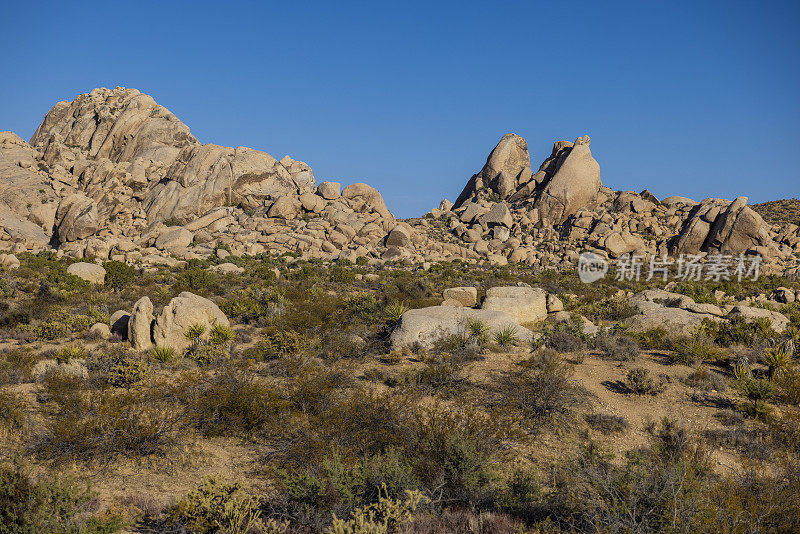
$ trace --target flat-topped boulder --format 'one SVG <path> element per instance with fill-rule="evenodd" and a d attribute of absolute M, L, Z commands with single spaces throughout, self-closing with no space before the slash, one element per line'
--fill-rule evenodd
<path fill-rule="evenodd" d="M 523 327 L 508 314 L 500 311 L 453 306 L 434 306 L 425 308 L 409 310 L 403 314 L 400 324 L 391 335 L 391 346 L 395 350 L 417 343 L 424 347 L 430 347 L 438 340 L 450 335 L 466 335 L 468 331 L 468 325 L 470 321 L 482 321 L 489 329 L 493 333 L 508 327 L 513 328 L 521 342 L 526 342 L 532 340 L 532 333 L 527 329 Z"/>
<path fill-rule="evenodd" d="M 520 286 L 510 286 L 508 287 L 495 287 L 488 289 L 482 306 L 483 310 L 499 311 L 507 314 L 520 324 L 539 322 L 547 318 L 547 294 L 543 289 Z"/>

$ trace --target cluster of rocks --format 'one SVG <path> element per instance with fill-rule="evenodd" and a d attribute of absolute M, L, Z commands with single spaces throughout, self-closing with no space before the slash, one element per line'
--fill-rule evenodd
<path fill-rule="evenodd" d="M 508 328 L 512 329 L 519 341 L 524 342 L 532 340 L 534 334 L 523 326 L 538 323 L 563 311 L 563 304 L 558 297 L 547 293 L 543 289 L 522 286 L 494 287 L 487 290 L 486 295 L 479 307 L 478 294 L 476 287 L 458 287 L 446 289 L 443 293 L 442 305 L 410 310 L 404 313 L 398 327 L 392 332 L 391 345 L 395 350 L 416 344 L 423 347 L 430 347 L 441 338 L 451 335 L 464 336 L 469 334 L 469 322 L 480 321 L 488 330 L 487 334 L 491 335 Z"/>
<path fill-rule="evenodd" d="M 759 298 L 738 302 L 725 298 L 725 294 L 719 293 L 719 300 L 729 302 L 719 305 L 707 303 L 697 303 L 688 296 L 659 289 L 649 289 L 631 296 L 629 301 L 638 313 L 626 321 L 634 331 L 643 331 L 660 327 L 674 334 L 690 334 L 706 319 L 717 322 L 737 317 L 741 317 L 749 321 L 764 319 L 769 321 L 773 330 L 780 334 L 785 330 L 790 321 L 785 315 L 767 308 L 750 306 L 755 303 L 781 305 L 780 301 L 774 300 L 770 303 L 762 294 Z M 783 300 L 796 299 L 795 291 L 784 288 L 775 292 L 774 298 Z"/>
<path fill-rule="evenodd" d="M 116 334 L 122 341 L 128 341 L 135 350 L 147 350 L 154 346 L 169 347 L 181 352 L 188 348 L 191 342 L 186 335 L 192 327 L 199 326 L 204 329 L 200 339 L 207 339 L 214 326 L 230 327 L 229 320 L 216 304 L 205 298 L 189 292 L 182 292 L 168 303 L 159 314 L 154 313 L 154 306 L 148 297 L 142 297 L 135 303 L 131 312 L 120 310 L 111 315 L 109 324 L 97 323 L 91 327 L 89 333 L 106 339 Z"/>
<path fill-rule="evenodd" d="M 279 160 L 264 152 L 245 147 L 234 148 L 200 143 L 175 115 L 138 90 L 100 88 L 51 108 L 28 144 L 11 132 L 0 132 L 0 250 L 18 251 L 51 249 L 78 258 L 157 264 L 209 256 L 225 249 L 237 255 L 282 254 L 324 260 L 365 258 L 371 262 L 402 260 L 413 263 L 457 259 L 478 262 L 573 266 L 581 251 L 588 250 L 613 259 L 633 252 L 641 255 L 739 253 L 761 254 L 779 272 L 797 276 L 800 230 L 796 225 L 770 226 L 740 197 L 735 200 L 707 199 L 699 203 L 683 197 L 657 198 L 649 192 L 615 191 L 602 185 L 599 164 L 592 155 L 589 136 L 558 142 L 534 173 L 526 139 L 507 133 L 489 155 L 483 168 L 469 180 L 454 204 L 445 200 L 424 218 L 397 221 L 376 189 L 360 182 L 344 187 L 330 180 L 317 184 L 310 166 L 286 156 Z"/>
<path fill-rule="evenodd" d="M 478 254 L 497 264 L 524 262 L 530 264 L 575 265 L 579 251 L 589 250 L 607 258 L 618 258 L 626 254 L 663 257 L 684 254 L 759 254 L 778 272 L 797 275 L 800 230 L 795 224 L 779 228 L 768 225 L 748 204 L 745 196 L 733 200 L 707 199 L 699 203 L 684 197 L 669 197 L 659 201 L 651 192 L 614 191 L 601 184 L 599 166 L 592 156 L 588 135 L 573 142 L 559 141 L 536 173 L 532 173 L 527 145 L 524 139 L 514 134 L 506 134 L 492 152 L 480 172 L 472 177 L 454 204 L 444 201 L 430 212 L 431 219 L 443 221 L 450 233 Z M 423 220 L 420 224 L 431 226 L 432 222 Z"/>

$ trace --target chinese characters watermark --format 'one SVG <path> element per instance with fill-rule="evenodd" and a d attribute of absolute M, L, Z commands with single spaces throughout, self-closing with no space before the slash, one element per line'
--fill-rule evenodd
<path fill-rule="evenodd" d="M 676 259 L 669 258 L 665 255 L 661 257 L 651 256 L 648 261 L 644 256 L 624 254 L 614 263 L 614 280 L 619 281 L 634 281 L 660 279 L 665 282 L 670 279 L 684 281 L 724 281 L 749 279 L 755 281 L 759 277 L 762 258 L 760 255 L 747 256 L 743 254 L 737 256 L 721 254 L 702 255 L 682 254 Z M 605 277 L 610 269 L 609 261 L 600 256 L 590 252 L 585 252 L 579 256 L 578 267 L 579 278 L 584 283 L 591 283 Z"/>

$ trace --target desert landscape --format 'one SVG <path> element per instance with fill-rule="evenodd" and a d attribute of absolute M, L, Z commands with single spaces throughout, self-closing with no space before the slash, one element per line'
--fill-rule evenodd
<path fill-rule="evenodd" d="M 418 218 L 399 219 L 388 208 L 379 190 L 365 183 L 317 182 L 310 166 L 287 155 L 201 143 L 176 115 L 136 88 L 96 88 L 50 108 L 29 142 L 9 131 L 0 138 L 0 532 L 385 533 L 520 532 L 794 532 L 800 520 L 800 369 L 794 350 L 800 338 L 800 199 L 785 199 L 750 205 L 747 198 L 658 198 L 648 190 L 617 191 L 605 186 L 586 131 L 554 143 L 550 154 L 533 155 L 521 135 L 504 134 L 465 186 Z M 582 278 L 586 257 L 607 269 L 590 281 Z"/>

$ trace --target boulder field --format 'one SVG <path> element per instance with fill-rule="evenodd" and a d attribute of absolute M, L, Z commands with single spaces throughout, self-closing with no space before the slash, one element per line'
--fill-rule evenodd
<path fill-rule="evenodd" d="M 286 254 L 306 259 L 365 261 L 378 264 L 393 260 L 413 264 L 454 260 L 502 265 L 516 263 L 559 268 L 575 267 L 579 253 L 588 250 L 610 259 L 633 253 L 648 256 L 691 254 L 761 254 L 766 272 L 798 276 L 800 228 L 793 224 L 770 225 L 741 197 L 731 200 L 711 198 L 698 202 L 676 195 L 660 200 L 650 192 L 616 191 L 603 185 L 600 168 L 587 134 L 572 141 L 557 141 L 535 172 L 527 140 L 513 133 L 505 134 L 488 156 L 485 165 L 468 181 L 454 203 L 444 200 L 422 218 L 396 220 L 378 190 L 364 183 L 317 182 L 310 166 L 287 155 L 279 159 L 259 149 L 202 144 L 182 121 L 148 95 L 131 88 L 98 88 L 52 107 L 28 143 L 12 132 L 0 132 L 0 248 L 4 253 L 49 250 L 78 259 L 106 261 L 112 259 L 134 264 L 167 264 L 210 256 L 222 247 L 235 255 Z"/>

